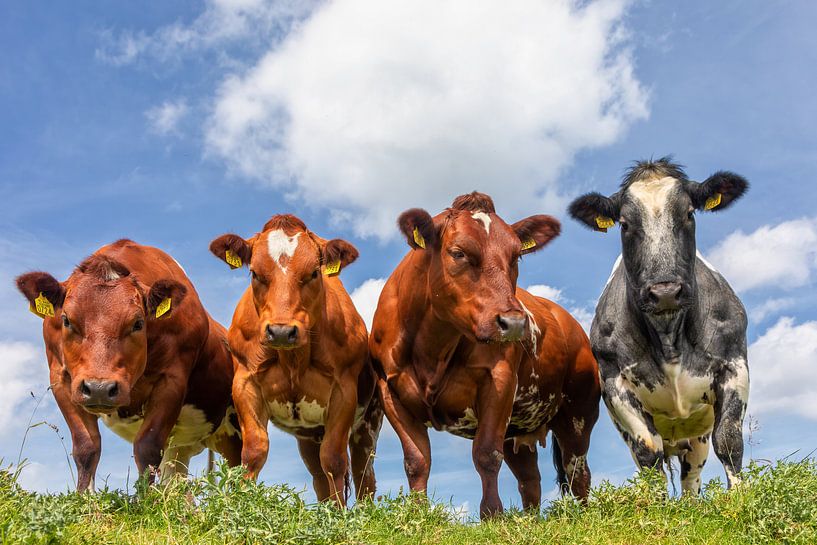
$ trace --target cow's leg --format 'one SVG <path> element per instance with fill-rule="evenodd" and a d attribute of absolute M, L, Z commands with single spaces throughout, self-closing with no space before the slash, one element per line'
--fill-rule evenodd
<path fill-rule="evenodd" d="M 320 443 L 311 439 L 297 438 L 299 452 L 308 470 L 312 477 L 313 487 L 318 501 L 324 501 L 328 499 L 330 495 L 329 484 L 322 468 L 320 458 Z"/>
<path fill-rule="evenodd" d="M 78 473 L 77 486 L 77 491 L 94 491 L 94 479 L 101 452 L 101 438 L 98 425 L 98 418 L 71 402 L 69 391 L 61 382 L 56 382 L 52 374 L 53 394 L 70 430 L 72 441 L 72 453 Z"/>
<path fill-rule="evenodd" d="M 240 425 L 236 414 L 232 406 L 227 409 L 227 411 L 221 423 L 214 433 L 209 436 L 205 442 L 207 448 L 218 453 L 226 460 L 229 467 L 234 467 L 240 465 L 242 449 L 243 444 L 239 430 Z"/>
<path fill-rule="evenodd" d="M 348 467 L 348 456 L 349 438 L 357 404 L 357 380 L 351 378 L 348 371 L 338 381 L 333 384 L 326 413 L 326 420 L 324 437 L 320 446 L 320 462 L 329 484 L 331 498 L 335 500 L 340 506 L 345 506 L 346 482 Z"/>
<path fill-rule="evenodd" d="M 644 411 L 633 390 L 623 379 L 614 381 L 605 381 L 603 388 L 602 395 L 612 420 L 630 449 L 633 459 L 639 468 L 653 468 L 657 470 L 666 478 L 663 465 L 664 459 L 663 440 L 656 429 L 651 415 Z"/>
<path fill-rule="evenodd" d="M 701 486 L 701 473 L 707 459 L 709 450 L 709 439 L 706 435 L 701 437 L 695 438 L 689 440 L 689 450 L 684 454 L 679 457 L 681 468 L 681 479 L 682 491 L 696 496 L 700 494 Z"/>
<path fill-rule="evenodd" d="M 151 485 L 155 480 L 155 473 L 159 469 L 172 430 L 178 420 L 186 393 L 187 381 L 185 377 L 179 376 L 167 375 L 156 383 L 145 405 L 145 419 L 134 440 L 134 452 L 135 460 L 140 477 L 146 476 Z"/>
<path fill-rule="evenodd" d="M 472 451 L 473 461 L 482 483 L 483 494 L 480 506 L 480 517 L 486 518 L 502 512 L 503 508 L 498 491 L 498 474 L 502 463 L 506 430 L 512 412 L 513 400 L 517 383 L 516 371 L 506 359 L 501 359 L 492 366 L 490 373 L 479 386 L 477 394 L 477 412 L 479 419 L 476 435 L 473 440 Z"/>
<path fill-rule="evenodd" d="M 416 420 L 406 409 L 397 397 L 393 396 L 390 388 L 386 380 L 379 379 L 377 383 L 383 405 L 384 412 L 390 424 L 397 434 L 402 446 L 404 458 L 404 466 L 410 490 L 426 493 L 432 458 L 428 430 L 423 423 Z"/>
<path fill-rule="evenodd" d="M 353 478 L 355 486 L 357 500 L 372 497 L 375 491 L 374 459 L 377 441 L 382 423 L 383 412 L 378 395 L 374 395 L 369 404 L 360 422 L 356 423 L 357 427 L 353 430 L 350 440 L 350 450 Z"/>
<path fill-rule="evenodd" d="M 241 453 L 241 462 L 247 471 L 247 476 L 253 479 L 257 478 L 267 459 L 269 448 L 269 439 L 267 429 L 269 418 L 261 389 L 254 377 L 243 366 L 239 365 L 233 380 L 232 394 L 241 430 L 243 442 Z"/>
<path fill-rule="evenodd" d="M 169 484 L 174 477 L 186 477 L 189 472 L 190 459 L 203 450 L 202 445 L 180 446 L 168 446 L 164 453 L 163 459 L 159 467 L 160 484 L 165 485 Z"/>
<path fill-rule="evenodd" d="M 523 508 L 529 510 L 538 511 L 541 500 L 541 477 L 538 465 L 538 455 L 536 445 L 521 445 L 515 451 L 513 440 L 509 440 L 504 443 L 504 459 L 517 480 Z"/>
<path fill-rule="evenodd" d="M 732 362 L 731 374 L 716 387 L 716 400 L 714 408 L 715 416 L 714 427 L 712 436 L 715 453 L 724 466 L 729 488 L 740 483 L 740 473 L 742 469 L 743 449 L 744 449 L 742 429 L 746 406 L 748 400 L 749 382 L 748 369 L 744 358 L 736 362 Z"/>

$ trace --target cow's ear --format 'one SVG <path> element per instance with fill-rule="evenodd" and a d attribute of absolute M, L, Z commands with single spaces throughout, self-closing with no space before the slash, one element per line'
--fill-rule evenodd
<path fill-rule="evenodd" d="M 596 192 L 591 192 L 575 199 L 569 206 L 568 211 L 571 217 L 583 224 L 587 227 L 600 232 L 607 232 L 607 229 L 613 226 L 620 214 L 620 209 L 619 194 L 617 193 L 610 197 L 604 196 Z"/>
<path fill-rule="evenodd" d="M 225 234 L 212 241 L 209 247 L 210 251 L 217 257 L 225 262 L 233 269 L 239 268 L 250 262 L 252 255 L 252 246 L 250 242 L 235 234 Z"/>
<path fill-rule="evenodd" d="M 62 307 L 64 300 L 66 291 L 62 284 L 56 280 L 53 276 L 45 272 L 30 272 L 17 277 L 16 282 L 17 288 L 29 302 L 31 311 L 43 318 L 48 317 L 54 317 L 56 310 Z"/>
<path fill-rule="evenodd" d="M 146 307 L 148 319 L 158 319 L 165 318 L 171 315 L 178 307 L 186 295 L 187 289 L 184 285 L 174 280 L 165 279 L 155 282 L 149 290 L 147 297 L 147 302 Z"/>
<path fill-rule="evenodd" d="M 414 249 L 423 249 L 434 247 L 438 241 L 438 233 L 431 216 L 427 211 L 417 208 L 407 210 L 400 215 L 398 219 L 398 226 L 406 238 L 409 245 Z"/>
<path fill-rule="evenodd" d="M 719 171 L 712 175 L 702 183 L 688 182 L 687 190 L 692 200 L 693 205 L 697 210 L 714 211 L 719 211 L 727 208 L 747 191 L 749 184 L 747 180 L 740 175 L 727 171 Z"/>
<path fill-rule="evenodd" d="M 559 235 L 561 230 L 560 222 L 554 217 L 547 215 L 534 215 L 519 221 L 515 223 L 511 226 L 519 238 L 522 244 L 522 254 L 532 253 L 538 251 Z"/>
<path fill-rule="evenodd" d="M 358 250 L 350 243 L 341 239 L 332 239 L 325 243 L 321 249 L 321 259 L 324 266 L 324 274 L 331 276 L 337 275 L 341 270 L 353 262 L 358 258 L 359 254 Z"/>

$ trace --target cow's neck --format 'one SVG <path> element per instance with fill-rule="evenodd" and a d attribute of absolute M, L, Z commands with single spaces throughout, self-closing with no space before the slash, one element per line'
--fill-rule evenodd
<path fill-rule="evenodd" d="M 681 355 L 687 347 L 696 344 L 698 336 L 698 320 L 700 307 L 697 296 L 697 290 L 691 305 L 674 313 L 655 316 L 641 311 L 636 302 L 636 291 L 628 286 L 627 302 L 629 315 L 634 317 L 643 332 L 653 359 L 659 363 L 679 363 Z"/>

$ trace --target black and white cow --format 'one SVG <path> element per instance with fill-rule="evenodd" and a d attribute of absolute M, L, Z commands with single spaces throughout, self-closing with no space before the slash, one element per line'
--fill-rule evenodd
<path fill-rule="evenodd" d="M 599 302 L 591 330 L 591 343 L 600 368 L 603 398 L 611 416 L 640 468 L 655 467 L 663 472 L 663 462 L 671 456 L 680 458 L 682 491 L 699 494 L 701 482 L 700 476 L 708 454 L 711 435 L 715 452 L 724 466 L 730 487 L 739 481 L 743 454 L 742 425 L 749 392 L 746 340 L 747 319 L 744 307 L 727 282 L 697 253 L 695 235 L 696 211 L 722 211 L 743 195 L 749 185 L 743 177 L 730 172 L 717 172 L 702 183 L 689 180 L 681 167 L 665 157 L 656 161 L 639 162 L 629 169 L 618 192 L 608 197 L 593 192 L 577 198 L 568 209 L 573 218 L 602 233 L 618 221 L 621 230 L 622 252 Z"/>

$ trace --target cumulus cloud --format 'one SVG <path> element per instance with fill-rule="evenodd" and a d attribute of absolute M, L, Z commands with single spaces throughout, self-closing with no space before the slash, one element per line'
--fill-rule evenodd
<path fill-rule="evenodd" d="M 177 101 L 167 101 L 160 105 L 146 111 L 145 115 L 150 125 L 151 130 L 158 134 L 165 135 L 176 131 L 179 123 L 189 111 L 186 102 L 182 100 Z"/>
<path fill-rule="evenodd" d="M 501 5 L 484 0 L 467 3 L 425 0 L 398 3 L 373 0 L 336 0 L 316 10 L 247 72 L 227 78 L 218 90 L 205 138 L 210 156 L 224 159 L 236 175 L 257 179 L 317 207 L 327 208 L 336 224 L 353 228 L 360 236 L 392 237 L 396 215 L 408 206 L 423 206 L 436 211 L 450 203 L 454 195 L 477 189 L 496 195 L 500 211 L 511 216 L 560 209 L 564 202 L 558 178 L 580 150 L 612 144 L 634 121 L 647 117 L 647 95 L 636 77 L 623 23 L 627 0 L 541 2 L 526 0 Z"/>
<path fill-rule="evenodd" d="M 38 396 L 43 394 L 48 385 L 48 373 L 44 355 L 41 349 L 30 343 L 17 341 L 0 341 L 0 382 L 3 386 L 3 394 L 0 398 L 0 434 L 10 436 L 20 435 L 14 438 L 22 440 L 22 432 L 26 423 L 35 404 L 31 394 Z M 20 412 L 25 405 L 27 412 Z"/>
<path fill-rule="evenodd" d="M 764 225 L 748 235 L 740 230 L 731 234 L 710 252 L 708 258 L 730 282 L 737 291 L 746 291 L 763 287 L 773 287 L 785 289 L 793 289 L 811 283 L 817 267 L 817 218 L 804 218 L 784 222 L 774 226 Z"/>
<path fill-rule="evenodd" d="M 811 419 L 817 420 L 817 384 L 814 380 L 814 375 L 817 370 L 817 320 L 796 324 L 792 317 L 783 317 L 775 325 L 770 328 L 749 347 L 749 362 L 751 383 L 750 412 L 761 413 L 776 412 L 786 414 L 792 413 Z"/>
<path fill-rule="evenodd" d="M 117 66 L 131 64 L 143 56 L 162 61 L 177 60 L 185 55 L 207 48 L 237 44 L 269 44 L 286 35 L 292 26 L 309 14 L 319 2 L 312 0 L 206 0 L 204 12 L 189 24 L 179 22 L 161 27 L 152 33 L 128 31 L 116 33 L 108 29 L 101 34 L 101 42 L 95 53 L 97 60 Z"/>
<path fill-rule="evenodd" d="M 548 299 L 566 308 L 571 315 L 578 321 L 585 331 L 589 334 L 592 323 L 594 312 L 592 308 L 578 304 L 573 300 L 565 296 L 562 290 L 545 284 L 529 285 L 525 290 L 536 296 Z"/>
<path fill-rule="evenodd" d="M 785 297 L 780 298 L 771 298 L 758 305 L 752 307 L 749 313 L 750 318 L 755 322 L 761 322 L 768 317 L 772 316 L 792 307 L 795 306 L 796 302 L 795 298 Z"/>
<path fill-rule="evenodd" d="M 526 290 L 536 296 L 545 298 L 558 303 L 563 299 L 562 290 L 548 285 L 540 284 L 528 286 Z"/>
<path fill-rule="evenodd" d="M 371 330 L 372 320 L 376 309 L 380 294 L 386 281 L 384 278 L 374 278 L 367 280 L 351 292 L 350 295 L 356 308 L 366 323 L 367 330 Z"/>

